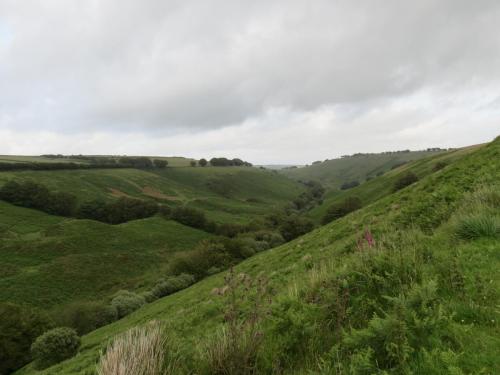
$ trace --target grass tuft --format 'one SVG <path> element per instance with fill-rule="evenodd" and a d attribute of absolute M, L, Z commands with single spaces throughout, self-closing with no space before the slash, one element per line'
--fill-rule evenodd
<path fill-rule="evenodd" d="M 481 214 L 470 216 L 466 216 L 460 219 L 455 230 L 457 237 L 466 240 L 473 240 L 485 237 L 488 238 L 496 238 L 500 233 L 500 224 L 499 219 L 491 215 Z"/>

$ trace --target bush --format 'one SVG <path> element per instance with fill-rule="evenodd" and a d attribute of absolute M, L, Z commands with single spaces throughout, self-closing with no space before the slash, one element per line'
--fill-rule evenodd
<path fill-rule="evenodd" d="M 290 241 L 310 231 L 314 228 L 313 222 L 309 219 L 295 215 L 291 215 L 286 217 L 280 226 L 280 232 L 283 237 L 286 241 Z"/>
<path fill-rule="evenodd" d="M 38 369 L 43 369 L 49 367 L 66 359 L 70 358 L 76 354 L 81 343 L 81 341 L 75 330 L 65 327 L 59 327 L 46 332 L 37 338 L 31 347 L 32 354 L 35 361 L 35 367 Z"/>
<path fill-rule="evenodd" d="M 458 237 L 465 240 L 472 240 L 477 239 L 483 237 L 487 237 L 494 238 L 500 235 L 500 224 L 499 220 L 495 217 L 490 215 L 482 214 L 471 216 L 462 218 L 459 222 L 456 228 L 455 232 Z"/>
<path fill-rule="evenodd" d="M 155 203 L 132 198 L 122 197 L 114 202 L 110 203 L 105 206 L 105 213 L 106 221 L 112 224 L 117 224 L 133 220 L 145 218 L 155 215 L 158 211 L 158 205 Z"/>
<path fill-rule="evenodd" d="M 341 185 L 341 190 L 345 190 L 350 189 L 356 187 L 360 185 L 359 181 L 350 181 L 352 182 L 347 182 Z"/>
<path fill-rule="evenodd" d="M 325 216 L 323 218 L 321 223 L 326 224 L 334 220 L 336 220 L 348 214 L 361 208 L 362 206 L 361 200 L 357 197 L 348 197 L 343 201 L 339 203 L 332 205 L 328 210 Z"/>
<path fill-rule="evenodd" d="M 181 275 L 168 277 L 166 280 L 162 280 L 158 283 L 154 287 L 151 292 L 155 298 L 161 298 L 186 288 L 195 283 L 195 278 L 193 275 L 182 273 Z"/>
<path fill-rule="evenodd" d="M 186 274 L 193 275 L 198 280 L 204 277 L 208 274 L 208 270 L 212 268 L 225 269 L 232 263 L 231 257 L 223 244 L 211 241 L 203 241 L 192 251 L 183 253 L 176 256 L 170 264 L 170 270 L 172 274 Z"/>
<path fill-rule="evenodd" d="M 72 215 L 76 207 L 76 197 L 71 194 L 63 192 L 50 192 L 47 187 L 41 184 L 30 181 L 19 182 L 13 181 L 9 181 L 4 184 L 0 190 L 0 199 L 19 206 L 38 209 L 51 214 L 66 216 Z"/>
<path fill-rule="evenodd" d="M 0 303 L 0 374 L 8 374 L 20 368 L 31 361 L 30 347 L 34 340 L 44 332 L 53 327 L 52 323 L 47 316 L 33 309 L 26 308 L 15 304 L 7 303 Z"/>
<path fill-rule="evenodd" d="M 139 295 L 135 293 L 125 290 L 121 290 L 115 294 L 111 302 L 111 307 L 116 309 L 117 316 L 119 319 L 133 312 L 142 306 L 146 303 L 144 296 Z"/>
<path fill-rule="evenodd" d="M 254 238 L 258 241 L 263 241 L 268 243 L 269 248 L 271 248 L 276 247 L 284 243 L 285 241 L 283 237 L 280 233 L 273 231 L 265 230 L 261 230 L 253 233 Z"/>
<path fill-rule="evenodd" d="M 433 170 L 435 172 L 440 170 L 444 168 L 448 165 L 448 163 L 444 161 L 440 161 L 438 162 L 434 165 Z"/>
<path fill-rule="evenodd" d="M 79 335 L 85 334 L 98 328 L 117 320 L 117 313 L 116 309 L 108 305 L 98 302 L 75 302 L 62 309 L 57 318 L 57 321 L 60 325 L 70 327 L 76 330 Z"/>
<path fill-rule="evenodd" d="M 409 171 L 398 179 L 395 183 L 394 186 L 394 191 L 397 191 L 402 189 L 418 181 L 418 178 L 414 172 Z"/>
<path fill-rule="evenodd" d="M 182 224 L 196 228 L 201 229 L 205 229 L 207 222 L 206 216 L 205 216 L 204 212 L 194 208 L 186 207 L 178 207 L 173 210 L 171 216 L 172 219 Z"/>
<path fill-rule="evenodd" d="M 153 165 L 157 168 L 158 168 L 162 169 L 167 167 L 168 163 L 168 161 L 167 160 L 159 159 L 154 159 L 153 161 Z"/>

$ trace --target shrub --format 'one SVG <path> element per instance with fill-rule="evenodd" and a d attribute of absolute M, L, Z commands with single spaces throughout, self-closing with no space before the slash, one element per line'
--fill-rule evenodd
<path fill-rule="evenodd" d="M 195 160 L 191 160 L 190 162 L 190 166 L 192 167 L 196 167 L 197 163 Z"/>
<path fill-rule="evenodd" d="M 117 313 L 116 309 L 108 305 L 98 302 L 75 302 L 63 308 L 58 316 L 57 321 L 60 325 L 70 327 L 76 330 L 79 335 L 85 334 L 98 328 L 117 320 Z"/>
<path fill-rule="evenodd" d="M 398 178 L 394 185 L 394 189 L 392 190 L 396 191 L 400 190 L 418 181 L 418 178 L 415 173 L 414 173 L 410 171 Z"/>
<path fill-rule="evenodd" d="M 261 230 L 253 233 L 254 238 L 258 241 L 263 241 L 268 243 L 269 248 L 272 248 L 280 245 L 284 243 L 285 241 L 282 235 L 278 232 L 266 230 Z"/>
<path fill-rule="evenodd" d="M 361 208 L 362 206 L 361 200 L 357 197 L 348 197 L 343 201 L 339 203 L 335 204 L 330 207 L 325 215 L 322 220 L 322 224 L 326 224 L 334 220 L 336 220 L 348 214 Z"/>
<path fill-rule="evenodd" d="M 280 226 L 280 232 L 283 237 L 286 241 L 290 241 L 310 231 L 314 228 L 313 222 L 309 219 L 295 215 L 291 215 L 286 217 Z"/>
<path fill-rule="evenodd" d="M 167 160 L 159 159 L 154 159 L 153 161 L 153 165 L 157 168 L 158 168 L 162 169 L 167 167 L 168 163 L 168 161 Z"/>
<path fill-rule="evenodd" d="M 176 256 L 170 264 L 170 271 L 174 274 L 181 274 L 183 273 L 192 275 L 198 280 L 206 276 L 209 269 L 215 267 L 219 269 L 225 269 L 231 264 L 232 260 L 223 244 L 211 241 L 203 241 L 192 251 L 183 253 Z"/>
<path fill-rule="evenodd" d="M 182 273 L 181 275 L 168 277 L 166 280 L 161 281 L 155 285 L 151 292 L 156 298 L 160 298 L 169 295 L 178 291 L 186 288 L 195 283 L 195 278 L 193 275 Z"/>
<path fill-rule="evenodd" d="M 477 214 L 479 215 L 469 216 L 465 217 L 460 220 L 455 230 L 456 235 L 461 239 L 470 240 L 479 239 L 477 238 L 485 237 L 496 238 L 500 233 L 500 221 L 495 217 L 491 215 L 483 214 Z"/>
<path fill-rule="evenodd" d="M 349 182 L 343 183 L 341 186 L 341 190 L 345 190 L 350 189 L 356 187 L 360 185 L 359 181 L 351 181 Z"/>
<path fill-rule="evenodd" d="M 144 297 L 135 293 L 125 290 L 121 290 L 115 294 L 111 302 L 111 306 L 116 309 L 117 317 L 121 318 L 131 313 L 139 308 L 144 305 L 146 301 Z"/>
<path fill-rule="evenodd" d="M 173 210 L 171 216 L 173 220 L 177 221 L 182 224 L 196 228 L 200 229 L 204 229 L 207 223 L 207 220 L 204 212 L 194 208 L 186 207 L 178 207 Z"/>
<path fill-rule="evenodd" d="M 0 303 L 0 374 L 7 374 L 13 372 L 29 362 L 31 360 L 30 347 L 33 341 L 44 332 L 53 327 L 52 323 L 47 316 L 36 310 L 9 303 Z"/>
<path fill-rule="evenodd" d="M 444 161 L 440 161 L 436 163 L 433 168 L 433 171 L 436 172 L 444 168 L 448 165 L 448 163 Z"/>
<path fill-rule="evenodd" d="M 165 338 L 165 332 L 163 326 L 158 321 L 153 321 L 142 327 L 136 327 L 115 338 L 102 355 L 99 363 L 97 367 L 97 375 L 163 375 L 178 374 L 179 367 L 170 340 Z"/>
<path fill-rule="evenodd" d="M 65 327 L 60 327 L 48 331 L 37 338 L 31 347 L 32 354 L 35 361 L 36 368 L 43 369 L 60 362 L 73 356 L 76 354 L 81 343 L 81 341 L 75 330 Z"/>
<path fill-rule="evenodd" d="M 106 221 L 112 224 L 117 224 L 129 221 L 154 216 L 158 211 L 158 205 L 153 202 L 149 202 L 138 199 L 122 197 L 117 200 L 105 206 L 105 213 Z"/>
<path fill-rule="evenodd" d="M 215 375 L 249 375 L 258 374 L 257 363 L 257 357 L 264 338 L 263 332 L 259 329 L 261 322 L 268 313 L 269 296 L 270 291 L 267 279 L 262 276 L 254 279 L 244 274 L 236 275 L 232 269 L 225 278 L 225 286 L 217 291 L 219 295 L 226 297 L 226 301 L 224 309 L 224 317 L 226 325 L 220 329 L 212 339 L 208 341 L 205 349 L 202 353 L 202 362 L 206 368 L 206 372 Z M 251 300 L 251 311 L 245 314 L 244 308 Z"/>

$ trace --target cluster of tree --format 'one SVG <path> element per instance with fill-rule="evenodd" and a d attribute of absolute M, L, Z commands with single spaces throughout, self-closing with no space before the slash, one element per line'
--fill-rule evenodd
<path fill-rule="evenodd" d="M 329 208 L 322 220 L 322 224 L 326 224 L 330 222 L 338 219 L 352 212 L 362 208 L 362 204 L 361 200 L 357 197 L 348 197 L 341 202 L 336 203 L 329 207 Z"/>
<path fill-rule="evenodd" d="M 109 202 L 105 202 L 101 200 L 96 200 L 85 202 L 78 207 L 77 217 L 86 219 L 90 219 L 105 222 L 111 224 L 118 224 L 133 220 L 145 218 L 153 216 L 159 212 L 159 206 L 154 202 L 138 199 L 126 197 L 120 197 L 119 199 Z"/>
<path fill-rule="evenodd" d="M 70 193 L 62 192 L 51 192 L 43 185 L 29 180 L 20 182 L 13 181 L 9 181 L 0 188 L 0 199 L 19 206 L 38 209 L 51 214 L 65 216 L 71 216 L 75 211 L 77 203 L 76 197 Z"/>
<path fill-rule="evenodd" d="M 353 181 L 351 181 L 343 183 L 340 188 L 342 190 L 347 190 L 356 187 L 360 185 L 359 181 L 355 180 Z"/>
<path fill-rule="evenodd" d="M 230 166 L 246 166 L 250 167 L 253 165 L 250 163 L 237 158 L 232 159 L 228 159 L 224 157 L 219 157 L 221 158 L 214 158 L 210 159 L 210 164 L 213 166 L 221 166 L 225 167 Z"/>
<path fill-rule="evenodd" d="M 140 169 L 157 168 L 166 168 L 168 164 L 168 161 L 163 159 L 151 159 L 147 157 L 121 157 L 118 159 L 118 163 L 123 166 Z"/>
<path fill-rule="evenodd" d="M 88 169 L 113 168 L 126 168 L 127 166 L 116 163 L 88 164 L 81 163 L 63 162 L 40 162 L 18 163 L 10 163 L 0 162 L 0 171 L 8 171 L 37 170 L 65 170 Z"/>
<path fill-rule="evenodd" d="M 292 203 L 294 209 L 301 211 L 313 208 L 317 204 L 321 204 L 322 200 L 325 190 L 323 186 L 319 182 L 315 181 L 305 181 L 307 182 L 302 182 L 307 188 L 305 192 L 301 193 L 298 197 L 294 199 Z"/>

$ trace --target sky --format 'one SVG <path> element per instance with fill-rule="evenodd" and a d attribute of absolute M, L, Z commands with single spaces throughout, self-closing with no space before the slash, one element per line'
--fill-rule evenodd
<path fill-rule="evenodd" d="M 351 153 L 435 147 L 457 147 L 490 141 L 500 133 L 500 2 L 496 0 L 343 0 L 222 0 L 143 0 L 0 0 L 0 154 L 111 154 L 204 157 L 238 157 L 257 164 L 303 164 Z"/>

